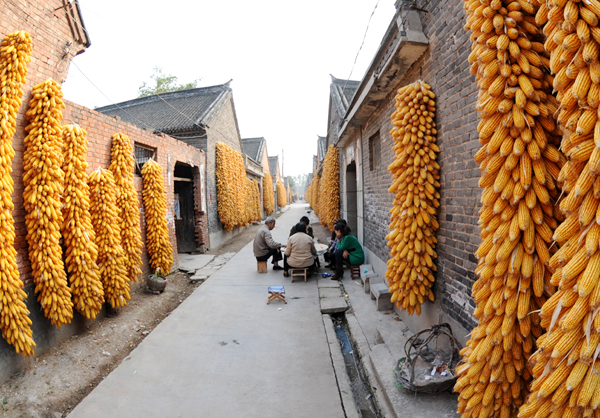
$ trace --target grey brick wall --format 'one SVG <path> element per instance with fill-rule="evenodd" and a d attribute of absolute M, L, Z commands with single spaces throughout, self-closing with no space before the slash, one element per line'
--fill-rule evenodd
<path fill-rule="evenodd" d="M 373 115 L 363 133 L 363 155 L 365 230 L 365 245 L 385 262 L 389 257 L 385 237 L 388 232 L 390 217 L 388 212 L 393 202 L 393 195 L 386 192 L 392 180 L 387 167 L 393 160 L 390 116 L 395 109 L 395 89 L 420 79 L 430 84 L 437 96 L 437 111 L 436 120 L 440 150 L 438 161 L 441 167 L 441 207 L 438 216 L 440 227 L 437 236 L 439 241 L 436 250 L 438 254 L 435 290 L 436 301 L 448 315 L 470 330 L 477 323 L 471 315 L 475 305 L 471 297 L 471 289 L 475 279 L 476 260 L 473 254 L 481 241 L 477 225 L 481 191 L 478 187 L 479 171 L 474 160 L 474 155 L 479 147 L 477 131 L 478 116 L 475 110 L 477 92 L 475 79 L 469 72 L 467 58 L 470 52 L 469 34 L 464 31 L 465 18 L 462 0 L 448 0 L 444 2 L 419 1 L 418 6 L 430 12 L 421 14 L 425 34 L 430 39 L 430 47 L 398 84 L 393 92 Z M 369 168 L 369 152 L 368 139 L 380 129 L 382 145 L 381 164 L 372 172 Z"/>

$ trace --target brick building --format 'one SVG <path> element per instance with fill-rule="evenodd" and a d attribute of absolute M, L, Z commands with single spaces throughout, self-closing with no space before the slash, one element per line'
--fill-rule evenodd
<path fill-rule="evenodd" d="M 103 114 L 116 116 L 141 128 L 156 132 L 163 132 L 206 152 L 206 182 L 209 240 L 209 248 L 216 248 L 241 232 L 242 228 L 235 228 L 230 232 L 226 232 L 218 214 L 216 179 L 216 143 L 222 142 L 244 155 L 233 98 L 232 90 L 229 82 L 221 85 L 178 91 L 139 98 L 96 109 Z M 255 171 L 262 175 L 255 161 L 248 161 L 247 170 L 252 178 Z"/>
<path fill-rule="evenodd" d="M 14 186 L 12 200 L 14 204 L 13 217 L 15 221 L 15 245 L 19 270 L 28 297 L 27 304 L 32 322 L 33 337 L 37 345 L 34 354 L 39 355 L 74 334 L 82 331 L 90 322 L 76 312 L 71 324 L 56 329 L 43 315 L 43 311 L 36 300 L 28 255 L 29 251 L 26 239 L 25 212 L 23 205 L 23 159 L 26 117 L 33 86 L 50 78 L 61 82 L 65 80 L 72 58 L 90 46 L 89 38 L 80 14 L 77 1 L 48 0 L 44 2 L 4 2 L 0 24 L 0 38 L 19 30 L 26 30 L 32 37 L 33 49 L 28 67 L 27 81 L 23 87 L 23 103 L 17 115 L 17 127 L 13 140 L 15 155 L 12 163 Z M 178 168 L 181 164 L 190 168 L 184 174 L 195 193 L 192 210 L 197 209 L 196 223 L 192 229 L 198 245 L 207 240 L 206 215 L 202 214 L 203 168 L 205 164 L 204 152 L 164 134 L 157 135 L 127 123 L 65 100 L 63 124 L 77 123 L 88 132 L 88 154 L 89 172 L 99 167 L 108 168 L 110 160 L 111 136 L 119 132 L 127 134 L 135 147 L 142 147 L 162 165 L 167 195 L 167 216 L 170 237 L 174 250 L 174 270 L 178 265 L 176 249 L 178 245 L 174 215 L 175 177 L 179 175 Z M 29 359 L 15 353 L 15 349 L 0 338 L 0 383 L 28 363 Z M 145 243 L 145 219 L 141 197 L 142 179 L 136 175 L 134 182 L 140 201 L 142 239 Z M 144 275 L 150 272 L 147 253 L 144 247 L 142 258 Z M 136 155 L 139 166 L 149 157 L 147 155 Z M 144 285 L 140 280 L 131 287 Z"/>
<path fill-rule="evenodd" d="M 468 33 L 463 30 L 465 19 L 462 1 L 433 2 L 421 0 L 415 2 L 398 0 L 396 4 L 397 11 L 366 74 L 359 84 L 342 118 L 332 121 L 331 114 L 328 135 L 342 152 L 340 176 L 342 216 L 354 223 L 351 201 L 356 200 L 357 235 L 364 246 L 368 264 L 372 263 L 377 274 L 384 275 L 389 256 L 385 236 L 389 231 L 390 211 L 395 197 L 387 191 L 393 181 L 387 167 L 394 159 L 391 116 L 395 109 L 395 96 L 397 89 L 420 79 L 430 84 L 437 96 L 437 139 L 440 150 L 438 161 L 441 167 L 441 206 L 438 216 L 440 227 L 438 233 L 436 282 L 434 288 L 436 302 L 424 304 L 421 316 L 400 314 L 413 331 L 441 322 L 450 322 L 456 333 L 463 339 L 476 323 L 472 315 L 475 304 L 470 294 L 475 278 L 474 271 L 476 264 L 474 253 L 481 240 L 477 226 L 480 191 L 478 187 L 479 171 L 473 158 L 478 148 L 476 101 L 476 84 L 469 70 L 468 58 L 470 47 Z"/>
<path fill-rule="evenodd" d="M 261 214 L 262 218 L 266 217 L 264 209 L 263 188 L 264 174 L 269 172 L 269 164 L 266 139 L 263 137 L 258 137 L 256 138 L 248 138 L 242 139 L 242 141 L 244 152 L 248 158 L 260 165 L 263 174 L 262 175 L 259 182 L 261 203 Z"/>

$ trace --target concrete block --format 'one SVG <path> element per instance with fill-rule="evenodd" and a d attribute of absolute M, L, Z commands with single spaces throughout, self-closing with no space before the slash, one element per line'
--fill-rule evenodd
<path fill-rule="evenodd" d="M 377 273 L 375 273 L 371 264 L 365 264 L 360 266 L 360 277 L 363 283 L 364 284 L 368 278 L 372 277 L 377 276 Z"/>
<path fill-rule="evenodd" d="M 382 311 L 389 310 L 393 309 L 394 304 L 391 301 L 391 294 L 387 285 L 383 283 L 378 283 L 370 286 L 371 294 L 371 299 L 376 301 L 377 311 Z"/>
<path fill-rule="evenodd" d="M 348 308 L 347 302 L 346 302 L 345 298 L 341 297 L 335 298 L 324 298 L 320 299 L 321 313 L 325 314 L 329 314 L 345 312 Z"/>
<path fill-rule="evenodd" d="M 384 283 L 385 279 L 382 277 L 377 276 L 379 275 L 375 275 L 373 276 L 367 277 L 364 282 L 364 291 L 367 295 L 368 294 L 370 293 L 370 289 L 373 284 L 377 284 Z"/>
<path fill-rule="evenodd" d="M 324 288 L 338 288 L 341 286 L 340 285 L 339 281 L 335 281 L 331 280 L 328 278 L 324 278 L 322 279 L 318 279 L 318 280 L 317 284 L 319 289 Z"/>
<path fill-rule="evenodd" d="M 337 288 L 323 288 L 319 289 L 319 294 L 320 298 L 336 298 L 341 297 L 341 292 L 339 287 Z"/>

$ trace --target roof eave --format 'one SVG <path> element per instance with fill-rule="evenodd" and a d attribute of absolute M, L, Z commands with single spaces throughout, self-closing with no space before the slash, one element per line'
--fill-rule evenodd
<path fill-rule="evenodd" d="M 429 41 L 423 32 L 418 12 L 410 9 L 406 15 L 401 16 L 399 8 L 390 25 L 374 58 L 354 95 L 341 123 L 338 138 L 334 146 L 338 147 L 345 147 L 352 136 L 352 133 L 364 123 L 383 99 L 387 96 L 415 62 L 419 59 L 429 46 Z M 385 54 L 397 35 L 399 40 L 385 61 Z M 382 68 L 378 74 L 377 70 L 378 67 Z"/>

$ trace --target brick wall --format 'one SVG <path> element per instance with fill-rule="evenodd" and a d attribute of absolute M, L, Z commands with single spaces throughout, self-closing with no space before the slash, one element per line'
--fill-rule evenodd
<path fill-rule="evenodd" d="M 471 50 L 468 35 L 463 28 L 465 20 L 462 0 L 449 0 L 445 2 L 423 2 L 418 6 L 430 11 L 421 15 L 425 35 L 429 38 L 430 46 L 426 53 L 415 63 L 407 75 L 399 81 L 393 91 L 375 112 L 364 128 L 362 135 L 364 191 L 365 245 L 385 262 L 389 257 L 385 240 L 390 219 L 389 210 L 393 201 L 393 195 L 386 192 L 392 180 L 387 167 L 393 160 L 390 116 L 395 109 L 395 91 L 400 87 L 420 79 L 430 84 L 437 96 L 437 111 L 436 120 L 440 150 L 438 160 L 441 167 L 441 206 L 439 214 L 440 228 L 437 234 L 438 271 L 436 275 L 435 296 L 443 311 L 467 329 L 471 329 L 475 324 L 472 314 L 475 305 L 470 295 L 475 278 L 474 272 L 476 261 L 473 255 L 480 241 L 477 215 L 481 191 L 478 187 L 479 171 L 474 161 L 474 155 L 479 146 L 476 128 L 478 119 L 475 109 L 476 95 L 476 82 L 470 73 L 467 58 Z M 372 172 L 369 167 L 369 138 L 379 130 L 381 140 L 381 164 Z"/>
<path fill-rule="evenodd" d="M 0 38 L 4 38 L 8 33 L 24 29 L 30 33 L 33 43 L 32 61 L 28 65 L 27 81 L 23 88 L 23 103 L 17 116 L 17 127 L 13 142 L 15 156 L 12 165 L 15 191 L 11 197 L 15 205 L 14 211 L 17 257 L 20 274 L 25 283 L 24 291 L 28 294 L 27 306 L 31 313 L 33 335 L 37 345 L 35 352 L 37 356 L 88 326 L 91 321 L 76 313 L 71 324 L 57 329 L 45 318 L 33 291 L 24 220 L 23 194 L 23 143 L 27 121 L 25 117 L 33 86 L 49 78 L 63 82 L 67 75 L 70 62 L 74 55 L 86 50 L 78 37 L 72 34 L 61 0 L 30 2 L 23 0 L 13 0 L 3 3 L 0 25 Z M 169 137 L 157 136 L 73 103 L 67 102 L 64 114 L 64 123 L 78 123 L 88 132 L 89 146 L 88 159 L 90 171 L 99 167 L 107 168 L 109 163 L 111 135 L 118 132 L 125 133 L 134 141 L 156 148 L 158 161 L 162 166 L 165 179 L 170 218 L 170 237 L 176 251 L 174 224 L 172 220 L 173 184 L 168 183 L 167 167 L 174 167 L 176 162 L 192 163 L 197 167 L 204 162 L 204 152 Z M 27 364 L 31 360 L 16 354 L 13 348 L 0 338 L 0 383 Z M 135 178 L 136 190 L 141 191 L 141 178 Z M 144 271 L 148 272 L 147 255 L 144 251 Z M 199 171 L 195 176 L 197 189 L 199 190 Z M 68 41 L 73 42 L 65 55 L 65 47 Z M 175 252 L 175 267 L 177 261 Z"/>

